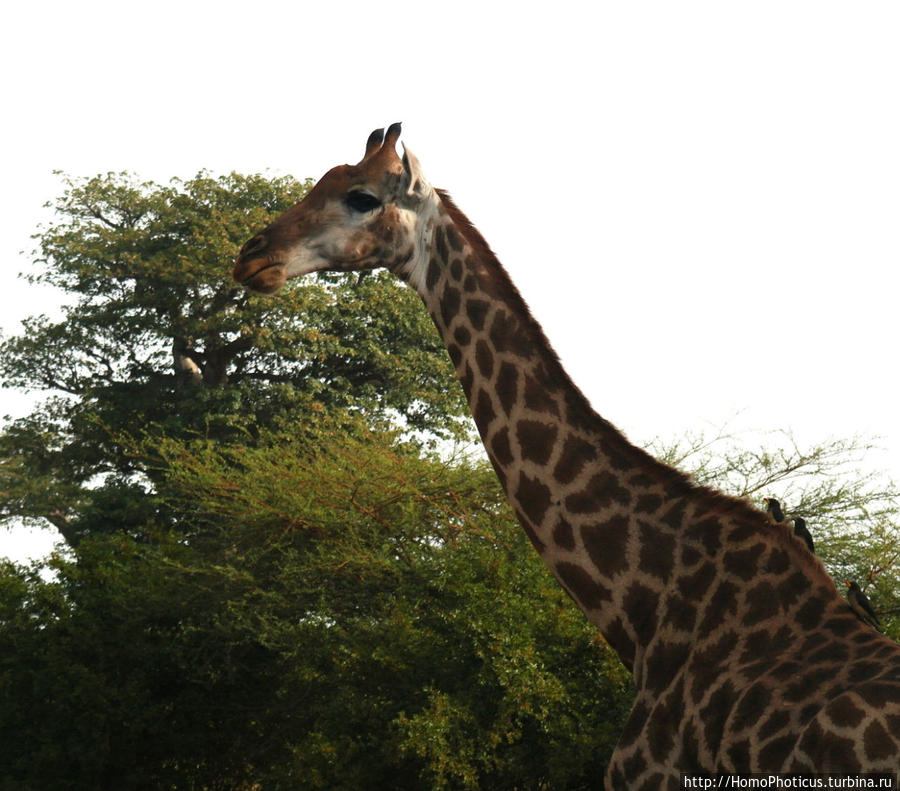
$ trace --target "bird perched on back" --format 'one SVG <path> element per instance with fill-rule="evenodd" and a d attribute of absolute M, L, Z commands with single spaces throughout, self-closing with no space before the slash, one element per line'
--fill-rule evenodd
<path fill-rule="evenodd" d="M 805 520 L 801 517 L 797 517 L 792 520 L 794 534 L 804 542 L 812 553 L 815 553 L 813 540 L 811 534 L 806 526 Z M 772 498 L 763 498 L 767 511 L 778 524 L 782 523 L 786 521 L 780 502 L 776 499 Z"/>
<path fill-rule="evenodd" d="M 766 505 L 767 512 L 772 516 L 776 523 L 781 523 L 784 521 L 785 517 L 779 501 L 773 498 L 762 498 Z"/>
<path fill-rule="evenodd" d="M 847 599 L 851 608 L 863 622 L 871 626 L 881 632 L 881 627 L 880 622 L 869 601 L 856 582 L 844 581 L 848 588 Z"/>
<path fill-rule="evenodd" d="M 801 517 L 795 517 L 793 520 L 793 530 L 794 534 L 805 542 L 811 553 L 815 553 L 813 540 L 811 534 L 806 526 L 805 520 Z"/>

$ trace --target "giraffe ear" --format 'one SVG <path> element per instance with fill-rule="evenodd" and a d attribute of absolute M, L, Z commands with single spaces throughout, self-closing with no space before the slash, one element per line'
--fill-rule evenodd
<path fill-rule="evenodd" d="M 423 196 L 427 190 L 428 184 L 422 174 L 421 167 L 418 160 L 412 152 L 403 143 L 403 155 L 402 160 L 405 191 L 408 196 Z"/>

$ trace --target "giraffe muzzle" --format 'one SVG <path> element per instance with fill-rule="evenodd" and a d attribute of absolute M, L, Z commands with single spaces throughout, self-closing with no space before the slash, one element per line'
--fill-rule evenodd
<path fill-rule="evenodd" d="M 285 268 L 283 263 L 279 261 L 272 261 L 260 257 L 246 259 L 241 255 L 236 263 L 232 273 L 233 279 L 241 285 L 256 293 L 265 294 L 272 294 L 279 290 L 286 282 Z"/>

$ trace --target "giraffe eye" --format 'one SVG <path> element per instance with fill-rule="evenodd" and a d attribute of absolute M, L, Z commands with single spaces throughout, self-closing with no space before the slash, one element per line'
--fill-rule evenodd
<path fill-rule="evenodd" d="M 367 192 L 360 190 L 355 190 L 348 193 L 345 197 L 344 201 L 348 208 L 355 212 L 364 213 L 378 208 L 382 205 L 379 199 Z"/>

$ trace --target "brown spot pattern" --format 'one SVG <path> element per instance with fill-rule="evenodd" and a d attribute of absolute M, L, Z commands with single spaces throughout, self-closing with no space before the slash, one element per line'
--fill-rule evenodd
<path fill-rule="evenodd" d="M 460 349 L 456 344 L 448 343 L 447 348 L 448 353 L 455 368 L 458 368 L 462 360 L 462 353 Z"/>
<path fill-rule="evenodd" d="M 457 252 L 462 252 L 463 248 L 463 244 L 462 239 L 456 229 L 451 225 L 446 226 L 446 236 L 447 242 L 452 249 Z"/>
<path fill-rule="evenodd" d="M 463 276 L 463 265 L 461 259 L 455 258 L 450 265 L 450 273 L 453 280 L 457 282 L 461 281 Z"/>
<path fill-rule="evenodd" d="M 725 571 L 745 581 L 750 579 L 758 574 L 758 561 L 765 548 L 761 543 L 755 546 L 745 549 L 726 552 L 723 559 L 723 564 Z"/>
<path fill-rule="evenodd" d="M 541 386 L 533 376 L 525 375 L 525 381 L 524 396 L 525 406 L 529 409 L 536 412 L 558 416 L 559 414 L 559 409 L 555 400 L 545 386 Z"/>
<path fill-rule="evenodd" d="M 572 526 L 564 517 L 560 516 L 553 532 L 553 540 L 556 546 L 566 550 L 571 551 L 575 549 L 575 541 L 574 532 Z"/>
<path fill-rule="evenodd" d="M 745 610 L 742 623 L 747 626 L 751 626 L 759 622 L 776 615 L 779 610 L 779 601 L 773 585 L 767 581 L 763 581 L 753 587 L 747 592 Z"/>
<path fill-rule="evenodd" d="M 502 362 L 499 368 L 496 385 L 496 390 L 500 404 L 507 416 L 511 413 L 512 409 L 518 398 L 518 383 L 519 373 L 517 368 L 514 364 L 507 362 Z"/>
<path fill-rule="evenodd" d="M 482 376 L 488 379 L 493 375 L 494 359 L 493 354 L 487 343 L 483 340 L 479 340 L 476 345 L 476 363 Z"/>
<path fill-rule="evenodd" d="M 659 603 L 659 594 L 654 590 L 638 582 L 633 582 L 629 587 L 623 599 L 623 606 L 629 614 L 629 619 L 641 645 L 647 645 L 657 629 L 657 615 Z"/>
<path fill-rule="evenodd" d="M 495 417 L 495 413 L 491 397 L 489 393 L 484 389 L 479 390 L 478 398 L 473 411 L 474 418 L 479 428 L 485 433 Z"/>
<path fill-rule="evenodd" d="M 619 479 L 610 472 L 602 472 L 592 477 L 581 492 L 566 497 L 566 506 L 571 513 L 588 513 L 601 512 L 614 504 L 625 506 L 629 505 L 631 496 L 630 491 L 619 484 Z"/>
<path fill-rule="evenodd" d="M 434 230 L 434 242 L 438 256 L 443 261 L 448 260 L 449 255 L 449 251 L 447 246 L 445 226 L 441 225 Z"/>
<path fill-rule="evenodd" d="M 472 337 L 470 331 L 464 326 L 458 326 L 454 332 L 454 339 L 460 346 L 464 347 L 468 346 L 471 342 Z"/>
<path fill-rule="evenodd" d="M 590 443 L 575 435 L 569 435 L 564 442 L 560 456 L 553 472 L 554 479 L 563 484 L 571 483 L 578 475 L 586 464 L 596 459 L 596 451 Z"/>
<path fill-rule="evenodd" d="M 667 581 L 674 568 L 676 545 L 674 535 L 661 534 L 646 522 L 639 522 L 640 550 L 639 565 L 642 571 L 663 581 Z"/>
<path fill-rule="evenodd" d="M 541 466 L 546 465 L 552 453 L 557 433 L 556 425 L 530 420 L 520 420 L 517 426 L 517 438 L 520 446 L 523 459 L 529 460 Z"/>
<path fill-rule="evenodd" d="M 463 372 L 460 376 L 460 381 L 467 396 L 471 403 L 471 396 L 473 389 L 474 372 L 467 361 Z"/>
<path fill-rule="evenodd" d="M 567 562 L 556 563 L 556 569 L 558 576 L 575 600 L 588 609 L 599 609 L 603 603 L 611 600 L 611 592 L 596 581 L 581 567 L 575 564 Z"/>
<path fill-rule="evenodd" d="M 504 427 L 495 433 L 491 440 L 491 451 L 497 463 L 504 466 L 510 465 L 513 461 L 513 457 L 509 442 L 508 429 Z"/>
<path fill-rule="evenodd" d="M 435 288 L 440 279 L 442 268 L 439 260 L 432 256 L 429 260 L 428 266 L 426 272 L 426 288 L 430 291 L 434 291 Z"/>
<path fill-rule="evenodd" d="M 466 315 L 473 329 L 477 332 L 483 331 L 486 318 L 489 308 L 489 303 L 485 300 L 474 298 L 467 298 L 465 305 Z"/>
<path fill-rule="evenodd" d="M 549 488 L 537 478 L 533 478 L 522 472 L 520 476 L 516 492 L 516 499 L 523 511 L 531 522 L 537 525 L 542 523 L 545 514 L 550 505 L 551 496 Z"/>
<path fill-rule="evenodd" d="M 449 328 L 454 317 L 459 314 L 461 303 L 461 295 L 459 289 L 448 285 L 444 289 L 440 304 L 441 317 L 445 327 Z"/>
<path fill-rule="evenodd" d="M 625 568 L 625 539 L 628 528 L 628 516 L 618 515 L 604 522 L 584 527 L 581 532 L 582 542 L 592 562 L 599 572 L 606 577 L 612 577 L 617 572 Z"/>

